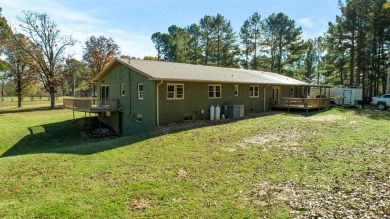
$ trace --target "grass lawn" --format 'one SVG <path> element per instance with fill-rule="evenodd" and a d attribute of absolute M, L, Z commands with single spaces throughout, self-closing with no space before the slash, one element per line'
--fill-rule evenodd
<path fill-rule="evenodd" d="M 94 140 L 81 133 L 72 121 L 72 112 L 67 110 L 34 110 L 16 111 L 4 109 L 0 113 L 0 218 L 118 218 L 141 217 L 172 218 L 260 218 L 312 218 L 317 216 L 337 218 L 382 218 L 390 216 L 390 112 L 371 110 L 334 109 L 306 114 L 267 113 L 241 120 L 209 123 L 210 125 L 159 135 L 155 134 L 117 138 L 105 140 Z M 78 119 L 84 114 L 77 114 Z"/>

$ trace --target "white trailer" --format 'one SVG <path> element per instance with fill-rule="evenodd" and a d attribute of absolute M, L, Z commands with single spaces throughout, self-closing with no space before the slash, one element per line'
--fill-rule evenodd
<path fill-rule="evenodd" d="M 358 106 L 358 101 L 362 101 L 362 89 L 360 88 L 337 87 L 332 87 L 329 92 L 330 94 L 331 102 L 336 105 L 357 106 Z M 310 92 L 310 96 L 315 97 L 319 96 L 321 92 L 319 88 L 312 88 Z M 328 95 L 323 92 L 321 93 L 324 95 Z"/>

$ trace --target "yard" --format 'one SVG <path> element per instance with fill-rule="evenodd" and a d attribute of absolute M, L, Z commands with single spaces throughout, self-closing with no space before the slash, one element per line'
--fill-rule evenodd
<path fill-rule="evenodd" d="M 117 218 L 140 217 L 175 218 L 256 218 L 260 217 L 275 218 L 308 218 L 312 217 L 359 218 L 390 218 L 390 113 L 370 109 L 356 110 L 335 108 L 330 110 L 305 114 L 278 112 L 260 114 L 240 120 L 230 121 L 175 124 L 160 128 L 156 132 L 145 135 L 100 140 L 92 139 L 80 131 L 72 120 L 72 111 L 62 109 L 46 110 L 36 106 L 18 110 L 0 107 L 0 218 L 44 218 L 48 217 L 87 218 Z M 85 114 L 75 114 L 79 119 Z"/>

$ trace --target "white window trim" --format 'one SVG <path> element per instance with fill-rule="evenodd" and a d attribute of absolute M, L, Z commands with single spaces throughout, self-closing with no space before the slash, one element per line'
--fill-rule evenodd
<path fill-rule="evenodd" d="M 207 95 L 209 99 L 221 99 L 222 97 L 222 85 L 220 84 L 209 84 L 207 88 Z M 209 91 L 210 93 L 209 88 L 211 86 L 213 86 L 214 87 L 213 92 L 213 97 L 209 97 Z M 219 86 L 220 88 L 220 97 L 216 97 L 216 87 Z"/>
<path fill-rule="evenodd" d="M 125 84 L 121 84 L 121 92 L 120 90 L 121 94 L 120 93 L 121 97 L 125 97 Z"/>
<path fill-rule="evenodd" d="M 138 100 L 143 100 L 144 98 L 144 88 L 143 83 L 138 83 L 137 86 L 137 90 Z M 140 90 L 140 86 L 141 84 L 143 88 L 141 92 Z M 139 94 L 141 94 L 142 91 L 142 98 L 141 95 Z"/>
<path fill-rule="evenodd" d="M 184 100 L 184 97 L 185 87 L 183 83 L 167 83 L 167 100 Z M 180 85 L 183 87 L 183 93 L 181 98 L 178 98 L 177 95 L 177 86 Z M 169 98 L 168 95 L 168 86 L 174 86 L 174 90 L 173 92 L 174 96 L 173 98 Z"/>
<path fill-rule="evenodd" d="M 239 85 L 234 85 L 234 95 L 235 97 L 239 96 Z M 237 87 L 237 94 L 235 93 L 236 89 Z"/>
<path fill-rule="evenodd" d="M 249 94 L 250 98 L 259 98 L 260 94 L 260 90 L 258 85 L 250 85 Z M 253 92 L 254 95 L 251 95 L 251 88 L 254 88 Z M 255 95 L 256 92 L 255 93 L 256 89 L 255 88 L 257 88 L 257 95 Z"/>

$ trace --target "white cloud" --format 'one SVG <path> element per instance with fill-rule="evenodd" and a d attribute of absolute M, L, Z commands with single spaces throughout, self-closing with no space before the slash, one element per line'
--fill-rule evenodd
<path fill-rule="evenodd" d="M 99 36 L 112 37 L 119 46 L 122 54 L 142 58 L 149 55 L 156 55 L 155 51 L 149 35 L 136 34 L 127 31 L 134 29 L 130 27 L 118 27 L 117 24 L 108 23 L 104 18 L 104 14 L 96 9 L 88 11 L 78 11 L 70 6 L 53 1 L 37 0 L 24 1 L 22 0 L 5 0 L 2 4 L 3 14 L 13 27 L 16 28 L 18 22 L 17 17 L 23 17 L 22 10 L 28 10 L 43 13 L 47 13 L 57 25 L 63 35 L 73 36 L 72 37 L 79 42 L 73 47 L 67 50 L 69 53 L 74 55 L 75 58 L 80 59 L 82 58 L 82 50 L 85 42 L 91 35 Z"/>
<path fill-rule="evenodd" d="M 298 24 L 299 24 L 305 27 L 310 28 L 314 27 L 315 25 L 311 18 L 301 18 L 297 20 Z"/>

